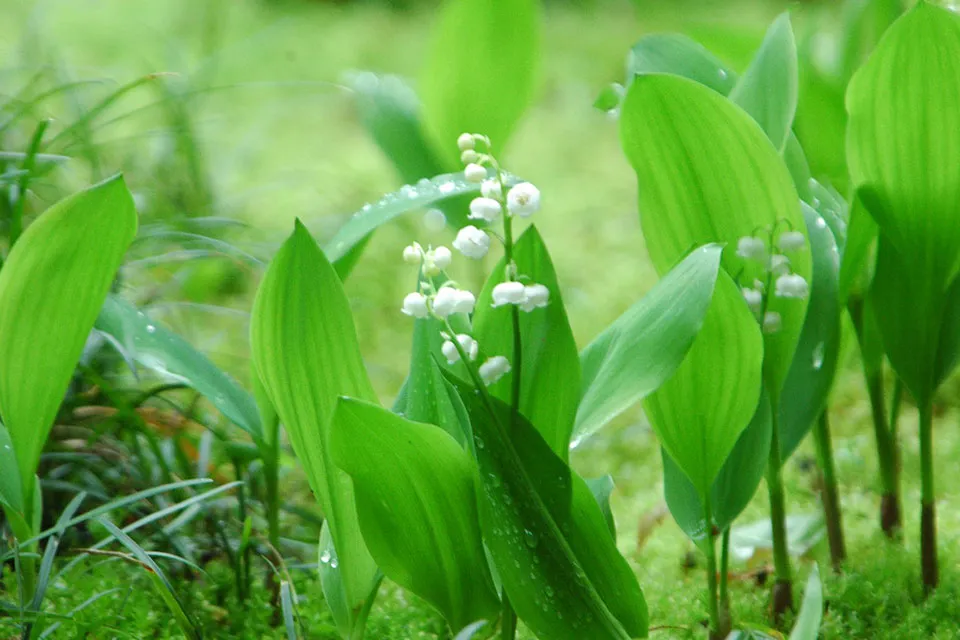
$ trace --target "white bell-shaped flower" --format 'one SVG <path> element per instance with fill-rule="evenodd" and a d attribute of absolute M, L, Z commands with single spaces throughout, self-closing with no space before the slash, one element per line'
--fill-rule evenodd
<path fill-rule="evenodd" d="M 532 184 L 527 182 L 523 182 L 512 187 L 507 194 L 507 208 L 510 215 L 521 217 L 529 217 L 538 211 L 540 207 L 540 191 Z"/>
<path fill-rule="evenodd" d="M 503 196 L 502 191 L 502 186 L 499 180 L 495 179 L 486 179 L 481 185 L 481 193 L 483 197 L 501 201 Z"/>
<path fill-rule="evenodd" d="M 424 318 L 429 315 L 429 311 L 426 296 L 418 292 L 413 292 L 404 297 L 401 310 L 406 315 L 417 318 Z"/>
<path fill-rule="evenodd" d="M 478 163 L 480 159 L 480 154 L 472 149 L 468 149 L 462 151 L 460 158 L 462 163 L 466 165 L 467 164 Z"/>
<path fill-rule="evenodd" d="M 755 314 L 761 311 L 763 299 L 763 295 L 759 290 L 751 288 L 743 288 L 742 294 L 748 306 Z"/>
<path fill-rule="evenodd" d="M 493 222 L 498 218 L 502 211 L 502 205 L 497 200 L 486 197 L 477 197 L 471 201 L 469 208 L 470 210 L 469 219 L 481 219 L 489 222 Z"/>
<path fill-rule="evenodd" d="M 468 315 L 472 313 L 474 309 L 476 301 L 474 294 L 468 291 L 461 290 L 457 290 L 456 300 L 454 306 L 454 313 L 460 313 Z"/>
<path fill-rule="evenodd" d="M 796 298 L 801 299 L 807 297 L 809 290 L 806 280 L 798 274 L 786 274 L 778 277 L 775 284 L 775 296 L 783 298 Z"/>
<path fill-rule="evenodd" d="M 769 311 L 765 313 L 763 320 L 762 327 L 763 333 L 770 334 L 775 333 L 781 329 L 782 323 L 781 315 L 777 312 L 773 311 Z"/>
<path fill-rule="evenodd" d="M 479 373 L 484 383 L 488 386 L 494 384 L 511 370 L 510 362 L 503 356 L 494 356 L 486 360 L 479 368 Z"/>
<path fill-rule="evenodd" d="M 471 314 L 475 305 L 475 298 L 473 294 L 468 291 L 459 290 L 453 287 L 442 287 L 437 293 L 433 300 L 433 310 L 436 315 L 441 318 L 445 318 L 454 313 Z"/>
<path fill-rule="evenodd" d="M 524 292 L 524 299 L 520 304 L 520 308 L 526 312 L 530 312 L 534 309 L 544 307 L 548 305 L 550 292 L 546 286 L 541 284 L 525 285 Z"/>
<path fill-rule="evenodd" d="M 492 292 L 492 306 L 495 307 L 512 304 L 522 304 L 526 298 L 526 288 L 521 282 L 508 281 L 496 285 Z"/>
<path fill-rule="evenodd" d="M 737 246 L 737 255 L 743 259 L 762 261 L 766 256 L 766 246 L 762 239 L 751 236 L 740 237 Z"/>
<path fill-rule="evenodd" d="M 468 359 L 472 361 L 476 360 L 479 350 L 479 346 L 476 340 L 467 334 L 457 334 L 456 339 L 460 346 L 467 355 Z M 449 365 L 454 364 L 460 360 L 460 353 L 453 341 L 447 338 L 440 348 Z"/>
<path fill-rule="evenodd" d="M 452 261 L 452 254 L 450 250 L 443 245 L 425 252 L 423 260 L 423 273 L 427 276 L 432 277 L 438 275 L 443 271 L 449 267 Z"/>
<path fill-rule="evenodd" d="M 778 240 L 778 246 L 781 251 L 786 252 L 796 251 L 801 249 L 805 246 L 806 240 L 804 234 L 799 231 L 789 231 L 781 234 Z"/>
<path fill-rule="evenodd" d="M 414 243 L 404 248 L 403 253 L 403 259 L 405 263 L 412 265 L 419 265 L 423 256 L 423 252 L 422 248 L 418 243 L 414 242 Z"/>
<path fill-rule="evenodd" d="M 465 178 L 468 182 L 475 183 L 480 183 L 487 178 L 487 172 L 485 168 L 479 164 L 475 163 L 468 163 L 464 171 Z"/>
<path fill-rule="evenodd" d="M 469 133 L 462 133 L 457 140 L 458 148 L 462 151 L 473 150 L 475 147 L 475 139 L 473 135 Z"/>
<path fill-rule="evenodd" d="M 485 232 L 472 225 L 469 225 L 462 228 L 458 233 L 456 238 L 452 243 L 454 248 L 468 258 L 475 259 L 481 259 L 487 254 L 490 244 L 490 238 Z"/>
<path fill-rule="evenodd" d="M 790 269 L 790 259 L 786 256 L 777 254 L 770 257 L 769 271 L 773 274 L 779 276 L 789 273 Z"/>

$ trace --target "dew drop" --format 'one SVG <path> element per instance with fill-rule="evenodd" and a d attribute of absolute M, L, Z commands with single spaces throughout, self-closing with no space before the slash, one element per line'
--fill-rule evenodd
<path fill-rule="evenodd" d="M 536 547 L 538 543 L 538 539 L 536 534 L 533 531 L 524 529 L 524 540 L 527 546 L 532 549 Z"/>
<path fill-rule="evenodd" d="M 323 551 L 320 557 L 320 561 L 324 564 L 328 564 L 331 560 L 331 556 L 330 552 L 325 550 L 326 551 Z"/>
<path fill-rule="evenodd" d="M 146 331 L 151 334 L 152 334 L 156 331 L 156 327 L 153 325 L 149 325 L 149 323 L 146 327 Z"/>
<path fill-rule="evenodd" d="M 330 562 L 330 567 L 335 570 L 338 566 L 338 561 L 336 558 L 332 558 Z"/>
<path fill-rule="evenodd" d="M 824 229 L 826 226 L 826 222 L 823 217 L 818 217 L 816 221 L 816 226 L 820 229 Z"/>
<path fill-rule="evenodd" d="M 812 365 L 815 370 L 819 370 L 823 367 L 825 348 L 825 342 L 821 342 L 816 345 L 813 351 L 812 358 Z"/>
<path fill-rule="evenodd" d="M 448 195 L 454 192 L 457 186 L 452 182 L 448 181 L 439 185 L 439 190 L 441 194 Z"/>

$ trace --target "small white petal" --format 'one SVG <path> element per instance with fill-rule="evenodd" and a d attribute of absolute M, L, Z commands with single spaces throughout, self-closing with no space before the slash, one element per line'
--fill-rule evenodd
<path fill-rule="evenodd" d="M 489 250 L 490 242 L 490 238 L 486 233 L 474 226 L 468 225 L 459 231 L 456 238 L 453 243 L 454 248 L 468 258 L 475 259 L 480 259 L 484 257 Z"/>
<path fill-rule="evenodd" d="M 540 192 L 532 183 L 525 182 L 516 185 L 510 189 L 507 195 L 507 209 L 511 215 L 522 217 L 529 217 L 538 211 L 540 207 Z"/>
<path fill-rule="evenodd" d="M 511 367 L 506 358 L 502 356 L 495 356 L 486 360 L 479 368 L 479 373 L 484 383 L 489 386 L 495 383 L 510 371 Z"/>
<path fill-rule="evenodd" d="M 472 149 L 462 150 L 461 157 L 461 163 L 466 164 L 477 163 L 480 159 L 480 155 Z"/>
<path fill-rule="evenodd" d="M 457 334 L 457 341 L 460 345 L 463 351 L 467 353 L 469 359 L 472 361 L 476 359 L 479 351 L 479 346 L 476 340 L 468 334 Z"/>
<path fill-rule="evenodd" d="M 449 364 L 454 364 L 460 360 L 460 354 L 453 342 L 448 340 L 441 345 L 441 352 Z"/>
<path fill-rule="evenodd" d="M 774 311 L 767 311 L 764 316 L 762 328 L 763 332 L 769 334 L 775 333 L 781 329 L 782 323 L 781 317 L 779 313 Z"/>
<path fill-rule="evenodd" d="M 806 280 L 798 274 L 786 274 L 777 278 L 775 285 L 775 296 L 785 298 L 797 298 L 801 299 L 807 297 L 809 290 Z"/>
<path fill-rule="evenodd" d="M 404 248 L 403 253 L 403 259 L 407 264 L 416 265 L 420 264 L 423 254 L 422 249 L 419 244 L 415 243 Z"/>
<path fill-rule="evenodd" d="M 469 219 L 481 219 L 489 222 L 493 222 L 498 218 L 502 211 L 502 206 L 497 200 L 486 197 L 479 197 L 472 200 L 469 207 L 470 210 Z"/>
<path fill-rule="evenodd" d="M 766 247 L 764 241 L 758 238 L 750 236 L 745 236 L 738 239 L 737 254 L 741 258 L 753 260 L 763 260 L 766 255 Z"/>
<path fill-rule="evenodd" d="M 465 168 L 464 172 L 465 178 L 468 182 L 477 183 L 481 183 L 487 176 L 487 170 L 482 166 L 475 163 L 470 163 Z"/>
<path fill-rule="evenodd" d="M 790 267 L 790 259 L 786 256 L 777 254 L 770 257 L 769 271 L 775 275 L 783 275 L 789 273 Z"/>
<path fill-rule="evenodd" d="M 778 241 L 778 246 L 782 252 L 788 252 L 802 249 L 805 245 L 806 241 L 805 236 L 800 231 L 789 231 L 781 234 Z"/>
<path fill-rule="evenodd" d="M 520 282 L 502 282 L 495 286 L 492 292 L 493 301 L 491 306 L 496 307 L 511 304 L 522 304 L 526 298 L 526 293 L 524 285 Z"/>
<path fill-rule="evenodd" d="M 525 286 L 524 293 L 524 299 L 520 306 L 523 311 L 528 312 L 532 311 L 533 309 L 547 306 L 549 302 L 549 290 L 545 285 L 539 284 Z"/>
<path fill-rule="evenodd" d="M 442 231 L 446 225 L 446 218 L 443 212 L 438 209 L 430 209 L 424 214 L 423 223 L 427 230 L 434 232 Z"/>
<path fill-rule="evenodd" d="M 461 151 L 472 150 L 475 148 L 475 140 L 473 135 L 469 133 L 462 133 L 457 140 L 458 147 Z"/>
<path fill-rule="evenodd" d="M 502 186 L 499 180 L 495 179 L 489 179 L 482 182 L 481 187 L 481 193 L 483 197 L 498 200 L 498 201 L 502 199 Z"/>
<path fill-rule="evenodd" d="M 744 288 L 742 291 L 743 296 L 749 308 L 755 313 L 759 313 L 762 307 L 763 295 L 759 290 L 748 288 Z"/>
<path fill-rule="evenodd" d="M 452 253 L 446 246 L 438 246 L 430 252 L 434 265 L 442 271 L 448 268 L 452 261 Z"/>
<path fill-rule="evenodd" d="M 405 314 L 417 318 L 426 318 L 429 314 L 426 296 L 418 292 L 408 294 L 404 299 L 401 310 Z"/>

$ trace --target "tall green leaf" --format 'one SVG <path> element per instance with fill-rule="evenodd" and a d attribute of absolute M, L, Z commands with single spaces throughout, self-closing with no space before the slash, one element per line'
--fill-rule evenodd
<path fill-rule="evenodd" d="M 521 413 L 536 426 L 555 453 L 563 460 L 567 459 L 581 385 L 580 363 L 572 331 L 567 317 L 553 265 L 544 242 L 534 226 L 529 226 L 514 245 L 513 260 L 521 277 L 547 287 L 550 291 L 548 307 L 520 313 L 520 332 L 522 340 L 521 379 L 519 408 Z M 502 355 L 513 361 L 513 344 L 512 305 L 492 308 L 492 289 L 505 280 L 506 261 L 502 258 L 493 270 L 477 300 L 476 311 L 473 317 L 474 336 L 487 356 Z M 514 369 L 489 389 L 492 394 L 510 404 L 513 378 L 516 373 L 516 363 L 512 362 Z"/>
<path fill-rule="evenodd" d="M 4 425 L 0 422 L 0 504 L 19 513 L 23 513 L 23 496 L 20 477 L 16 455 L 9 433 Z"/>
<path fill-rule="evenodd" d="M 880 262 L 899 269 L 910 286 L 898 288 L 909 295 L 893 307 L 878 305 L 880 326 L 893 368 L 922 405 L 928 401 L 935 388 L 931 364 L 936 358 L 945 291 L 960 269 L 960 113 L 955 106 L 960 102 L 960 15 L 922 1 L 892 25 L 867 62 L 852 78 L 847 93 L 848 124 L 847 153 L 852 181 L 881 231 Z M 900 316 L 902 312 L 919 320 L 917 325 Z M 874 285 L 884 286 L 878 275 Z"/>
<path fill-rule="evenodd" d="M 625 153 L 637 174 L 642 228 L 652 260 L 659 273 L 664 273 L 694 246 L 714 241 L 736 246 L 738 239 L 764 229 L 804 229 L 797 193 L 782 159 L 763 131 L 748 114 L 712 90 L 684 78 L 667 75 L 639 76 L 629 90 L 621 114 L 621 140 Z M 806 311 L 806 301 L 771 297 L 767 308 L 782 317 L 782 329 L 764 337 L 765 379 L 773 395 L 779 390 L 791 362 Z M 809 282 L 812 264 L 808 247 L 791 254 L 791 269 Z M 729 274 L 739 274 L 748 265 L 729 250 L 721 262 Z"/>
<path fill-rule="evenodd" d="M 717 245 L 709 245 L 693 252 L 667 274 L 650 292 L 632 306 L 589 344 L 581 353 L 582 391 L 574 428 L 574 446 L 625 410 L 642 399 L 670 377 L 683 360 L 701 327 L 712 297 L 720 263 L 722 248 Z"/>
<path fill-rule="evenodd" d="M 456 139 L 463 131 L 487 134 L 497 149 L 502 149 L 519 119 L 533 98 L 539 51 L 539 2 L 535 0 L 447 0 L 442 6 L 420 82 L 425 124 L 438 148 L 450 158 L 456 158 Z"/>
<path fill-rule="evenodd" d="M 799 445 L 824 409 L 835 375 L 840 346 L 840 322 L 841 308 L 838 295 L 839 255 L 835 240 L 824 218 L 804 203 L 803 210 L 813 258 L 813 270 L 807 314 L 791 367 L 784 384 L 778 424 L 781 459 L 786 460 Z"/>
<path fill-rule="evenodd" d="M 797 105 L 798 86 L 797 52 L 788 12 L 778 17 L 770 27 L 758 52 L 746 71 L 730 94 L 730 99 L 751 114 L 765 132 L 778 150 L 782 151 L 789 137 Z"/>
<path fill-rule="evenodd" d="M 790 634 L 789 640 L 817 640 L 823 615 L 824 602 L 823 597 L 823 589 L 818 566 L 814 565 L 808 578 L 802 604 L 795 625 Z"/>
<path fill-rule="evenodd" d="M 484 538 L 509 600 L 522 620 L 538 637 L 565 640 L 647 637 L 647 608 L 634 574 L 617 549 L 604 515 L 586 483 L 555 454 L 541 435 L 522 415 L 514 421 L 511 407 L 494 397 L 489 400 L 463 381 L 452 379 L 464 402 L 474 430 L 474 452 L 479 468 L 479 515 Z"/>
<path fill-rule="evenodd" d="M 34 476 L 41 452 L 86 340 L 126 251 L 136 232 L 137 220 L 132 198 L 121 177 L 116 176 L 66 198 L 51 207 L 29 227 L 11 251 L 0 273 L 0 412 L 16 453 L 26 505 L 31 504 Z"/>
<path fill-rule="evenodd" d="M 309 483 L 323 510 L 339 560 L 336 573 L 342 586 L 349 620 L 340 616 L 336 622 L 345 636 L 357 625 L 362 625 L 365 606 L 378 581 L 376 566 L 361 536 L 350 478 L 333 464 L 329 444 L 330 423 L 338 396 L 345 395 L 375 401 L 375 395 L 363 364 L 348 301 L 334 269 L 303 225 L 297 220 L 294 232 L 277 253 L 264 276 L 254 302 L 251 326 L 252 357 L 263 387 L 287 431 L 296 454 L 306 472 Z M 333 581 L 326 580 L 323 587 L 330 600 Z M 321 576 L 331 565 L 321 563 Z"/>
<path fill-rule="evenodd" d="M 709 87 L 722 95 L 729 95 L 737 83 L 737 75 L 707 49 L 695 41 L 681 34 L 651 34 L 642 38 L 632 47 L 627 60 L 627 84 L 632 83 L 634 76 L 642 74 L 659 73 L 667 73 L 688 78 Z"/>
<path fill-rule="evenodd" d="M 495 620 L 499 612 L 499 599 L 494 589 L 482 543 L 475 496 L 473 465 L 469 455 L 453 438 L 436 426 L 409 421 L 373 404 L 342 397 L 334 414 L 330 444 L 334 459 L 353 479 L 361 528 L 367 546 L 387 577 L 433 604 L 443 614 L 453 630 L 479 619 Z"/>
<path fill-rule="evenodd" d="M 175 379 L 192 387 L 206 398 L 226 417 L 258 441 L 262 441 L 264 436 L 256 403 L 252 396 L 241 387 L 229 376 L 177 334 L 152 321 L 148 316 L 129 303 L 115 296 L 107 296 L 95 324 L 96 328 L 116 339 L 137 362 L 165 377 Z"/>
<path fill-rule="evenodd" d="M 743 430 L 747 427 L 757 409 L 761 385 L 763 346 L 759 328 L 733 281 L 721 273 L 701 330 L 680 367 L 660 388 L 645 399 L 644 409 L 663 447 L 692 482 L 702 500 L 708 497 L 712 484 Z"/>

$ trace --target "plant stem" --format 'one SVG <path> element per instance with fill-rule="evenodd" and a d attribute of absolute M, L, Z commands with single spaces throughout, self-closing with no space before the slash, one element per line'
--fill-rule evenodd
<path fill-rule="evenodd" d="M 878 454 L 882 491 L 880 519 L 882 529 L 889 538 L 896 538 L 901 527 L 898 469 L 896 446 L 887 423 L 884 395 L 882 369 L 875 372 L 865 372 L 866 382 L 870 403 Z"/>
<path fill-rule="evenodd" d="M 268 527 L 268 541 L 275 554 L 279 555 L 279 494 L 278 490 L 279 462 L 279 445 L 275 436 L 272 443 L 264 447 L 264 461 L 263 468 L 265 488 L 265 508 Z M 267 571 L 267 587 L 270 594 L 273 611 L 272 622 L 273 626 L 279 625 L 281 617 L 280 584 L 280 577 L 276 572 Z M 276 557 L 275 562 L 280 566 L 281 558 Z"/>
<path fill-rule="evenodd" d="M 707 562 L 708 607 L 710 619 L 710 627 L 709 634 L 711 640 L 718 640 L 722 638 L 720 627 L 720 619 L 718 603 L 717 562 L 716 557 L 714 528 L 709 498 L 704 500 L 704 514 L 707 532 L 707 542 L 705 550 Z"/>
<path fill-rule="evenodd" d="M 814 428 L 814 439 L 818 462 L 820 467 L 822 484 L 821 497 L 824 511 L 832 564 L 834 571 L 839 574 L 846 555 L 837 482 L 834 463 L 829 423 L 828 411 L 824 408 Z"/>
<path fill-rule="evenodd" d="M 501 638 L 504 640 L 514 640 L 516 633 L 517 621 L 517 617 L 505 591 L 502 595 L 502 611 Z"/>
<path fill-rule="evenodd" d="M 921 554 L 922 572 L 924 587 L 927 593 L 936 588 L 939 582 L 939 572 L 937 556 L 935 499 L 933 469 L 932 408 L 932 400 L 928 400 L 920 406 L 920 449 L 922 492 L 921 531 Z"/>
<path fill-rule="evenodd" d="M 772 400 L 772 436 L 766 476 L 769 496 L 774 565 L 776 578 L 773 586 L 771 607 L 774 626 L 779 626 L 786 611 L 793 608 L 791 571 L 786 530 L 786 516 L 784 491 L 781 479 L 781 459 L 779 439 L 779 402 Z"/>
<path fill-rule="evenodd" d="M 730 529 L 728 526 L 722 533 L 721 543 L 719 597 L 720 632 L 722 638 L 729 636 L 732 626 L 732 616 L 730 604 L 728 584 L 729 563 Z"/>

